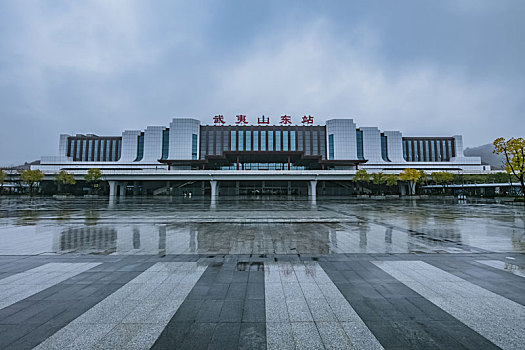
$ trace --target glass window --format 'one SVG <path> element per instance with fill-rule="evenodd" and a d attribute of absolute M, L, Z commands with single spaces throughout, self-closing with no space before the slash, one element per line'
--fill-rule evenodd
<path fill-rule="evenodd" d="M 290 131 L 290 150 L 292 151 L 296 151 L 296 131 Z"/>
<path fill-rule="evenodd" d="M 258 151 L 259 150 L 258 147 L 258 143 L 259 131 L 253 131 L 253 149 L 254 151 Z"/>
<path fill-rule="evenodd" d="M 83 140 L 82 142 L 83 146 L 82 147 L 81 160 L 86 160 L 86 156 L 84 155 L 86 155 L 87 147 L 87 140 Z"/>
<path fill-rule="evenodd" d="M 238 142 L 238 149 L 239 151 L 243 151 L 244 149 L 244 131 L 240 130 L 242 131 L 238 131 L 238 137 L 239 135 Z"/>
<path fill-rule="evenodd" d="M 79 140 L 75 140 L 75 157 L 74 155 L 75 160 L 78 160 L 79 159 L 80 149 L 80 142 Z"/>
<path fill-rule="evenodd" d="M 266 131 L 262 130 L 264 131 L 261 131 L 261 146 L 260 150 L 262 151 L 266 151 Z"/>
<path fill-rule="evenodd" d="M 449 156 L 447 160 L 450 160 L 451 157 L 453 157 L 452 150 L 452 140 L 447 140 L 447 144 L 448 154 Z"/>
<path fill-rule="evenodd" d="M 413 161 L 412 152 L 413 140 L 409 140 L 411 141 L 408 144 L 408 159 L 409 161 Z"/>
<path fill-rule="evenodd" d="M 223 151 L 228 151 L 229 149 L 228 139 L 229 135 L 228 131 L 224 130 L 223 133 Z"/>
<path fill-rule="evenodd" d="M 334 159 L 334 136 L 333 134 L 329 134 L 329 159 L 332 160 Z"/>
<path fill-rule="evenodd" d="M 274 136 L 274 132 L 273 131 L 269 131 L 268 134 L 268 151 L 273 151 L 274 149 L 274 144 L 273 140 Z"/>
<path fill-rule="evenodd" d="M 114 139 L 116 140 L 113 140 L 113 149 L 112 147 L 113 156 L 112 160 L 115 161 L 117 160 L 117 146 L 118 140 Z"/>
<path fill-rule="evenodd" d="M 215 132 L 212 130 L 208 130 L 207 134 L 208 138 L 208 149 L 207 154 L 212 155 L 214 154 L 214 150 L 213 152 L 214 146 L 214 136 Z"/>
<path fill-rule="evenodd" d="M 192 134 L 192 159 L 195 160 L 197 159 L 197 151 L 198 139 L 197 134 Z"/>
<path fill-rule="evenodd" d="M 245 150 L 247 151 L 251 151 L 251 138 L 252 132 L 249 130 L 247 130 L 246 133 L 246 146 Z"/>
<path fill-rule="evenodd" d="M 232 151 L 236 151 L 237 149 L 237 132 L 234 130 L 232 130 L 231 133 L 231 149 Z"/>
<path fill-rule="evenodd" d="M 168 158 L 169 146 L 169 129 L 165 129 L 167 130 L 163 130 L 162 137 L 162 155 L 161 159 L 166 159 Z"/>
<path fill-rule="evenodd" d="M 364 159 L 363 150 L 363 132 L 360 130 L 356 130 L 357 149 L 357 155 L 359 160 L 363 160 Z"/>
<path fill-rule="evenodd" d="M 281 149 L 281 132 L 280 130 L 276 130 L 275 133 L 275 149 L 276 151 L 280 151 Z"/>
<path fill-rule="evenodd" d="M 143 159 L 144 143 L 144 135 L 139 135 L 138 137 L 137 152 L 137 156 L 136 161 L 139 161 Z M 103 145 L 101 142 L 100 148 L 101 146 L 101 152 L 102 150 Z"/>
<path fill-rule="evenodd" d="M 304 149 L 304 133 L 303 131 L 299 131 L 297 140 L 298 148 L 299 151 L 303 151 Z"/>
<path fill-rule="evenodd" d="M 305 134 L 305 154 L 307 155 L 311 155 L 311 131 L 306 131 Z"/>
<path fill-rule="evenodd" d="M 437 161 L 442 161 L 441 148 L 441 142 L 440 140 L 436 140 L 437 156 Z"/>
<path fill-rule="evenodd" d="M 119 139 L 118 142 L 118 159 L 116 160 L 120 160 L 121 156 L 122 143 L 122 139 Z"/>
<path fill-rule="evenodd" d="M 289 132 L 287 131 L 283 131 L 283 151 L 288 151 L 289 136 Z"/>
<path fill-rule="evenodd" d="M 389 161 L 388 157 L 387 140 L 387 136 L 383 135 L 381 135 L 381 149 L 382 159 L 385 161 Z"/>
<path fill-rule="evenodd" d="M 91 140 L 88 140 L 87 146 L 88 148 L 88 155 L 87 160 L 90 161 L 92 160 L 92 143 L 95 141 Z"/>
<path fill-rule="evenodd" d="M 98 150 L 99 140 L 94 140 L 94 147 L 95 145 L 94 150 L 94 161 L 99 161 L 99 159 L 97 155 L 98 155 Z"/>
<path fill-rule="evenodd" d="M 317 155 L 319 154 L 318 145 L 318 132 L 314 131 L 313 133 L 312 131 L 313 139 L 313 145 L 312 154 Z"/>
<path fill-rule="evenodd" d="M 424 141 L 425 151 L 425 161 L 428 161 L 430 159 L 429 156 L 429 141 L 427 140 Z"/>
<path fill-rule="evenodd" d="M 320 147 L 320 154 L 322 157 L 322 159 L 326 159 L 326 136 L 325 132 L 321 132 L 319 133 L 320 141 L 319 143 Z"/>

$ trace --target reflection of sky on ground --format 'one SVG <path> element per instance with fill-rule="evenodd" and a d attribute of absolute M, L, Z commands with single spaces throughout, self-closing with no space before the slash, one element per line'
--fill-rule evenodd
<path fill-rule="evenodd" d="M 208 200 L 198 198 L 187 200 L 175 198 L 130 198 L 110 205 L 104 200 L 89 201 L 82 199 L 68 200 L 8 198 L 0 200 L 0 255 L 17 255 L 51 253 L 104 254 L 323 254 L 346 253 L 454 253 L 487 251 L 502 252 L 525 252 L 525 207 L 496 204 L 458 204 L 453 201 L 318 200 L 316 206 L 305 200 L 219 200 L 212 209 Z"/>

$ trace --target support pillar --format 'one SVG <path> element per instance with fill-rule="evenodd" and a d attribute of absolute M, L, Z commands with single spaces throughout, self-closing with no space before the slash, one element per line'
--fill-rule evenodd
<path fill-rule="evenodd" d="M 287 195 L 290 196 L 291 194 L 292 189 L 291 182 L 292 181 L 288 181 L 287 184 Z"/>
<path fill-rule="evenodd" d="M 121 198 L 126 196 L 126 192 L 127 182 L 124 182 L 119 184 L 120 192 L 120 196 Z"/>
<path fill-rule="evenodd" d="M 117 183 L 116 181 L 108 181 L 110 190 L 109 194 L 110 198 L 113 197 L 113 198 L 117 195 L 116 191 Z"/>
<path fill-rule="evenodd" d="M 211 209 L 215 209 L 216 207 L 217 192 L 218 186 L 218 181 L 214 180 L 210 180 L 211 194 L 210 210 Z"/>
<path fill-rule="evenodd" d="M 237 197 L 240 193 L 240 186 L 239 181 L 236 181 L 235 195 L 236 193 Z"/>
<path fill-rule="evenodd" d="M 308 194 L 312 201 L 313 202 L 317 201 L 316 200 L 316 196 L 317 180 L 312 180 L 308 182 Z"/>
<path fill-rule="evenodd" d="M 210 180 L 211 192 L 211 197 L 214 198 L 217 196 L 218 182 L 217 180 Z"/>
<path fill-rule="evenodd" d="M 134 181 L 133 184 L 133 196 L 137 196 L 138 194 L 138 189 L 139 183 L 138 181 Z"/>

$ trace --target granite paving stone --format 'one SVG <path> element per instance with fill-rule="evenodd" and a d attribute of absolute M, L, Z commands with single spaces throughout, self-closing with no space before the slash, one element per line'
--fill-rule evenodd
<path fill-rule="evenodd" d="M 28 199 L 0 197 L 0 239 L 0 349 L 60 348 L 93 349 L 382 349 L 476 349 L 519 348 L 524 342 L 525 304 L 524 207 L 487 199 L 473 199 L 460 203 L 454 198 L 379 200 L 319 197 L 315 205 L 301 198 L 218 198 L 213 209 L 207 198 L 127 197 L 108 204 L 105 198 L 60 200 L 37 197 Z"/>

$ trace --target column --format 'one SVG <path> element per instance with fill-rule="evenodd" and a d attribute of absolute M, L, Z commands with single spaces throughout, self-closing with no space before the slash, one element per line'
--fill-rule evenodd
<path fill-rule="evenodd" d="M 214 198 L 217 196 L 218 181 L 214 180 L 210 180 L 211 192 L 211 197 Z"/>
<path fill-rule="evenodd" d="M 109 197 L 115 197 L 116 195 L 116 191 L 117 182 L 115 181 L 108 181 L 110 189 Z"/>
<path fill-rule="evenodd" d="M 308 182 L 308 194 L 310 198 L 314 201 L 316 200 L 316 194 L 317 180 L 312 180 Z"/>
<path fill-rule="evenodd" d="M 133 196 L 137 196 L 138 194 L 138 187 L 139 183 L 138 181 L 134 181 L 133 184 Z"/>
<path fill-rule="evenodd" d="M 124 197 L 126 196 L 126 192 L 127 182 L 121 182 L 119 186 L 120 190 L 120 197 Z"/>
<path fill-rule="evenodd" d="M 214 180 L 210 180 L 211 194 L 210 210 L 214 210 L 216 207 L 217 192 L 218 186 L 218 181 Z"/>

